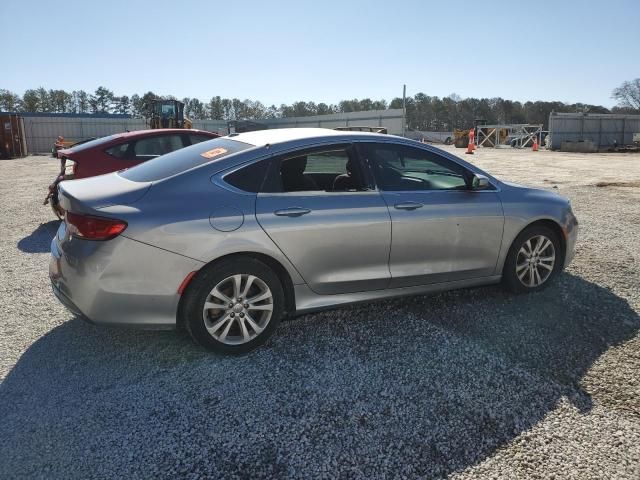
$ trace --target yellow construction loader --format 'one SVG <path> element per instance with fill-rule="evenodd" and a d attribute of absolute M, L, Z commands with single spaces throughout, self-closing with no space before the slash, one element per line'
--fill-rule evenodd
<path fill-rule="evenodd" d="M 153 101 L 152 108 L 152 114 L 149 120 L 149 126 L 151 129 L 170 128 L 180 128 L 191 129 L 193 125 L 191 120 L 184 116 L 184 103 L 177 100 L 163 100 L 159 99 Z"/>

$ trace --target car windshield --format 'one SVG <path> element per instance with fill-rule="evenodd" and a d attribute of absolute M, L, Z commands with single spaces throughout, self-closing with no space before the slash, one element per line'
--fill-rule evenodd
<path fill-rule="evenodd" d="M 107 136 L 88 141 L 75 145 L 71 146 L 70 149 L 74 152 L 78 152 L 87 149 L 95 147 L 111 141 L 117 137 L 115 134 Z"/>
<path fill-rule="evenodd" d="M 119 173 L 123 177 L 129 180 L 139 182 L 147 182 L 160 180 L 191 169 L 204 164 L 219 160 L 228 156 L 254 147 L 253 145 L 225 138 L 218 138 L 203 142 L 161 156 Z"/>

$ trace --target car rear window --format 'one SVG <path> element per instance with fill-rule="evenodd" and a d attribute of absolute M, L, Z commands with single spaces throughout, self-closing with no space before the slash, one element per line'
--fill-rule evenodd
<path fill-rule="evenodd" d="M 71 146 L 70 149 L 75 152 L 77 152 L 107 143 L 117 138 L 115 134 L 107 136 L 88 141 L 79 144 L 75 146 Z"/>
<path fill-rule="evenodd" d="M 131 181 L 142 182 L 157 181 L 177 174 L 201 165 L 222 159 L 228 156 L 253 147 L 254 145 L 224 138 L 218 138 L 175 151 L 161 156 L 119 173 L 121 176 Z"/>

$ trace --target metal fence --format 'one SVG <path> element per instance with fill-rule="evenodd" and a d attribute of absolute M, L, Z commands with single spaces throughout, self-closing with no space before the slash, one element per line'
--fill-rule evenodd
<path fill-rule="evenodd" d="M 600 149 L 610 147 L 617 143 L 618 146 L 633 144 L 633 134 L 640 132 L 640 115 L 598 114 L 552 113 L 549 118 L 550 148 L 554 150 L 560 149 L 563 142 L 592 142 L 595 147 Z"/>
<path fill-rule="evenodd" d="M 49 153 L 57 137 L 61 135 L 68 139 L 79 141 L 90 138 L 100 137 L 117 133 L 148 128 L 143 119 L 127 118 L 123 116 L 97 117 L 89 115 L 67 115 L 43 116 L 32 114 L 23 115 L 27 147 L 30 153 Z M 401 108 L 386 110 L 344 113 L 328 115 L 257 120 L 271 128 L 290 128 L 311 127 L 334 128 L 344 126 L 376 126 L 387 127 L 388 133 L 400 135 L 402 131 L 402 121 L 403 117 Z M 217 132 L 221 134 L 227 134 L 227 122 L 220 120 L 193 120 L 193 128 Z"/>
<path fill-rule="evenodd" d="M 454 135 L 452 131 L 444 132 L 412 130 L 405 132 L 405 137 L 406 137 L 414 140 L 440 144 L 451 143 L 453 142 Z"/>
<path fill-rule="evenodd" d="M 257 121 L 265 124 L 272 128 L 308 128 L 313 127 L 328 128 L 332 129 L 338 127 L 356 126 L 379 127 L 385 127 L 389 134 L 402 135 L 403 119 L 403 113 L 402 109 L 389 109 L 387 110 L 377 110 L 334 114 L 302 117 L 294 117 L 260 120 Z"/>
<path fill-rule="evenodd" d="M 60 135 L 68 139 L 79 141 L 91 138 L 95 138 L 128 131 L 147 129 L 148 127 L 143 119 L 123 118 L 61 117 L 24 116 L 24 120 L 27 148 L 30 153 L 49 153 L 56 139 Z M 211 120 L 199 120 L 194 122 L 194 128 L 222 133 L 226 131 L 226 122 Z"/>
<path fill-rule="evenodd" d="M 60 135 L 66 139 L 81 140 L 94 137 L 100 137 L 130 130 L 136 130 L 145 128 L 144 120 L 128 119 L 87 118 L 83 117 L 76 118 L 70 117 L 51 117 L 25 116 L 24 119 L 27 148 L 30 153 L 45 153 L 50 151 L 56 139 Z"/>

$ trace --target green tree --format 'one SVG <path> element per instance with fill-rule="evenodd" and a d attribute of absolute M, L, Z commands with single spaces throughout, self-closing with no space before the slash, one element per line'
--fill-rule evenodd
<path fill-rule="evenodd" d="M 91 95 L 89 102 L 93 113 L 109 113 L 112 108 L 112 104 L 114 100 L 114 96 L 113 92 L 102 86 L 99 86 L 93 95 Z"/>
<path fill-rule="evenodd" d="M 33 89 L 27 89 L 23 95 L 22 102 L 23 111 L 28 112 L 38 112 L 42 111 L 40 104 L 40 98 L 37 91 Z"/>
<path fill-rule="evenodd" d="M 198 120 L 206 118 L 205 106 L 200 100 L 196 98 L 190 99 L 185 99 L 189 101 L 183 103 L 185 103 L 186 116 L 191 119 L 196 119 Z"/>
<path fill-rule="evenodd" d="M 141 97 L 137 95 L 132 95 L 131 101 L 133 108 L 134 113 L 136 117 L 146 119 L 151 117 L 153 110 L 153 101 L 161 98 L 153 92 L 149 91 Z"/>
<path fill-rule="evenodd" d="M 20 97 L 16 94 L 8 90 L 4 89 L 0 89 L 0 111 L 11 112 L 20 110 L 22 106 Z"/>
<path fill-rule="evenodd" d="M 53 112 L 62 113 L 72 111 L 73 107 L 73 99 L 72 95 L 67 92 L 63 90 L 52 90 L 52 89 L 47 92 L 47 96 L 49 104 L 49 110 Z"/>
<path fill-rule="evenodd" d="M 113 109 L 114 113 L 121 114 L 131 114 L 131 101 L 128 96 L 124 95 L 125 96 L 115 97 L 113 99 L 113 103 L 114 107 Z"/>
<path fill-rule="evenodd" d="M 78 113 L 88 113 L 90 109 L 89 99 L 89 95 L 84 90 L 72 91 L 73 112 Z"/>
<path fill-rule="evenodd" d="M 267 109 L 267 114 L 266 118 L 277 118 L 281 117 L 281 113 L 279 109 L 273 104 Z"/>
<path fill-rule="evenodd" d="M 344 100 L 339 102 L 338 106 L 340 112 L 345 113 L 360 111 L 361 110 L 360 105 L 360 101 L 357 99 L 353 99 L 351 100 Z"/>
<path fill-rule="evenodd" d="M 36 91 L 36 96 L 37 94 L 38 100 L 39 112 L 49 112 L 53 111 L 53 109 L 50 100 L 49 92 L 45 89 L 43 87 L 39 87 Z"/>
<path fill-rule="evenodd" d="M 312 102 L 298 101 L 299 102 L 294 102 L 291 106 L 281 105 L 281 111 L 282 117 L 300 117 L 316 115 L 317 113 L 317 108 L 316 104 Z"/>
<path fill-rule="evenodd" d="M 268 112 L 267 107 L 259 101 L 255 101 L 247 99 L 243 100 L 244 108 L 244 112 L 246 116 L 245 118 L 260 120 L 261 119 L 267 118 Z"/>
<path fill-rule="evenodd" d="M 226 98 L 221 100 L 221 104 L 223 112 L 223 119 L 228 121 L 231 120 L 235 119 L 235 115 L 232 100 Z"/>
<path fill-rule="evenodd" d="M 224 109 L 222 104 L 222 100 L 220 96 L 215 96 L 211 98 L 206 107 L 206 114 L 208 118 L 215 120 L 224 120 Z"/>
<path fill-rule="evenodd" d="M 335 106 L 326 104 L 327 103 L 320 103 L 317 105 L 316 114 L 319 115 L 323 115 L 336 113 Z"/>
<path fill-rule="evenodd" d="M 386 110 L 387 108 L 387 104 L 386 100 L 382 99 L 382 100 L 373 101 L 371 105 L 371 110 Z"/>

